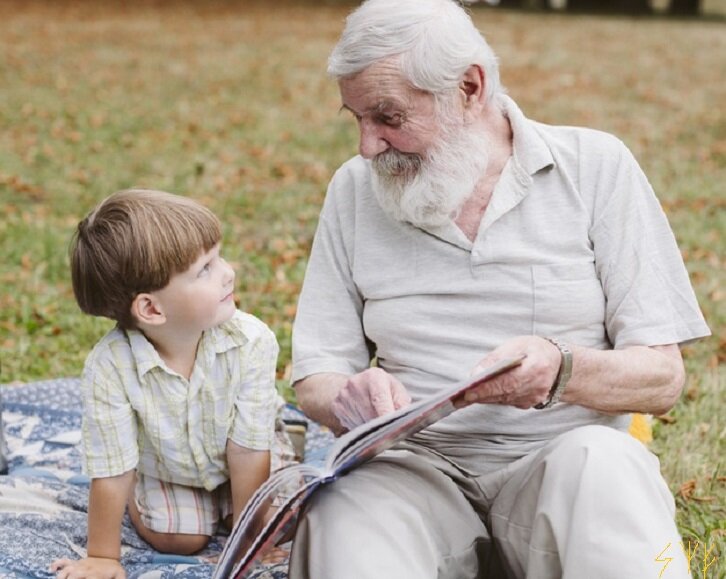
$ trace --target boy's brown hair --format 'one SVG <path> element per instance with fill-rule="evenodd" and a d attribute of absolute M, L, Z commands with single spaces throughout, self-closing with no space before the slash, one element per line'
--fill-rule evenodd
<path fill-rule="evenodd" d="M 73 291 L 79 307 L 87 314 L 112 318 L 124 329 L 136 328 L 136 322 L 131 313 L 131 304 L 138 294 L 160 290 L 167 285 L 173 275 L 187 270 L 200 254 L 213 248 L 221 240 L 221 226 L 217 217 L 209 210 L 192 199 L 160 191 L 139 189 L 129 189 L 113 193 L 80 222 L 71 242 L 70 255 Z"/>

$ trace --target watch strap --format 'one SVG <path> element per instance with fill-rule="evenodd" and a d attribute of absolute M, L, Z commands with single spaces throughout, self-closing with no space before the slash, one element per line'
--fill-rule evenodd
<path fill-rule="evenodd" d="M 546 400 L 534 406 L 535 409 L 543 409 L 548 408 L 558 403 L 571 376 L 572 372 L 572 353 L 569 347 L 556 338 L 550 337 L 543 338 L 557 347 L 561 354 L 561 361 L 559 370 L 553 385 Z"/>

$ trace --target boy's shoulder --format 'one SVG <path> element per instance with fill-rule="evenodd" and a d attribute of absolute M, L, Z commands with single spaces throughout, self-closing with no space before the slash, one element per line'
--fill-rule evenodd
<path fill-rule="evenodd" d="M 133 351 L 128 336 L 123 330 L 116 326 L 101 338 L 95 345 L 89 354 L 86 359 L 84 373 L 92 373 L 99 370 L 105 371 L 116 368 L 121 370 L 136 366 Z"/>
<path fill-rule="evenodd" d="M 274 342 L 276 345 L 276 339 L 274 334 L 268 326 L 258 318 L 253 315 L 240 310 L 236 310 L 235 314 L 227 321 L 214 328 L 212 333 L 213 339 L 217 342 L 231 342 L 238 346 L 243 346 L 261 341 L 266 342 Z"/>

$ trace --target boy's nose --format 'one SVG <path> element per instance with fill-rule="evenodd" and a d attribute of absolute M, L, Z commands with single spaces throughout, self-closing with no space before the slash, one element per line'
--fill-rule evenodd
<path fill-rule="evenodd" d="M 229 264 L 226 260 L 222 260 L 224 269 L 223 276 L 223 283 L 226 285 L 230 283 L 234 282 L 234 280 L 236 275 L 234 270 Z"/>

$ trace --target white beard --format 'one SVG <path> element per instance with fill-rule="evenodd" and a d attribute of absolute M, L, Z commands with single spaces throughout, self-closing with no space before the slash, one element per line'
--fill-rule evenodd
<path fill-rule="evenodd" d="M 489 140 L 480 129 L 468 128 L 461 124 L 444 123 L 444 129 L 438 142 L 424 155 L 402 153 L 392 148 L 378 155 L 371 161 L 372 171 L 372 186 L 377 200 L 384 211 L 398 221 L 408 222 L 419 227 L 437 227 L 456 217 L 466 199 L 472 194 L 477 183 L 485 174 L 489 157 Z"/>

